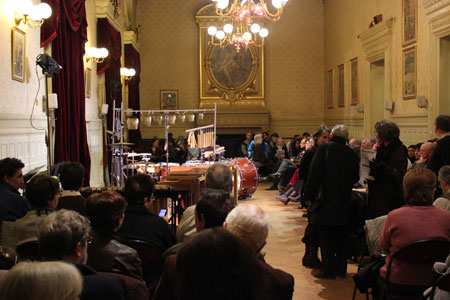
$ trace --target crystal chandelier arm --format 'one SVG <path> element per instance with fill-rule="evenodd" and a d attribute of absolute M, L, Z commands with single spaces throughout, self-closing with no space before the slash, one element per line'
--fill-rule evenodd
<path fill-rule="evenodd" d="M 261 6 L 264 11 L 264 17 L 269 20 L 274 21 L 278 21 L 282 15 L 284 6 L 278 9 L 276 13 L 271 13 L 267 6 L 267 5 L 265 2 L 265 0 L 260 0 L 260 2 Z"/>
<path fill-rule="evenodd" d="M 226 17 L 231 16 L 233 12 L 234 12 L 237 5 L 239 5 L 238 2 L 240 0 L 234 0 L 232 4 L 227 8 L 223 9 L 219 9 L 216 3 L 216 14 L 220 16 L 221 17 Z"/>

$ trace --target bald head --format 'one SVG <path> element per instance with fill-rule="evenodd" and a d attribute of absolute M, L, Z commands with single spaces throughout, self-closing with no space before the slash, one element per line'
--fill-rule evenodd
<path fill-rule="evenodd" d="M 265 245 L 269 229 L 269 222 L 266 214 L 259 206 L 252 204 L 241 204 L 233 209 L 228 215 L 225 221 L 224 227 L 242 239 L 256 256 Z"/>
<path fill-rule="evenodd" d="M 436 146 L 435 144 L 430 142 L 425 142 L 427 143 L 422 144 L 420 148 L 420 152 L 421 156 L 424 161 L 428 160 L 431 156 Z"/>

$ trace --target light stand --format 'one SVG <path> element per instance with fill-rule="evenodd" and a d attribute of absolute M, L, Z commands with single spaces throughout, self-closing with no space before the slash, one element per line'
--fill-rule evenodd
<path fill-rule="evenodd" d="M 45 142 L 47 147 L 48 157 L 47 170 L 49 174 L 53 165 L 53 133 L 51 129 L 50 120 L 49 102 L 48 95 L 48 79 L 52 77 L 53 74 L 58 74 L 62 68 L 52 57 L 47 54 L 39 54 L 36 59 L 36 64 L 40 66 L 45 77 L 45 93 L 46 105 L 47 127 L 47 133 L 45 137 Z"/>

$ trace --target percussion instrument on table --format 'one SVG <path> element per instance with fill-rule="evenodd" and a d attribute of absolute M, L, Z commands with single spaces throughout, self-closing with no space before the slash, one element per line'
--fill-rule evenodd
<path fill-rule="evenodd" d="M 137 173 L 150 175 L 155 181 L 159 182 L 160 180 L 164 180 L 164 178 L 168 175 L 167 172 L 167 163 L 155 163 L 149 162 L 151 163 L 139 163 L 135 164 L 136 166 Z M 178 163 L 169 163 L 169 168 L 171 167 L 180 166 Z"/>

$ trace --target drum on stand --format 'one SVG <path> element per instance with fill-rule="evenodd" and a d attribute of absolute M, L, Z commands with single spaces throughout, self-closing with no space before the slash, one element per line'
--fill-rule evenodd
<path fill-rule="evenodd" d="M 237 168 L 238 172 L 238 195 L 242 198 L 251 196 L 256 190 L 259 182 L 258 177 L 258 171 L 254 163 L 247 158 L 236 158 L 232 160 L 232 161 Z"/>

